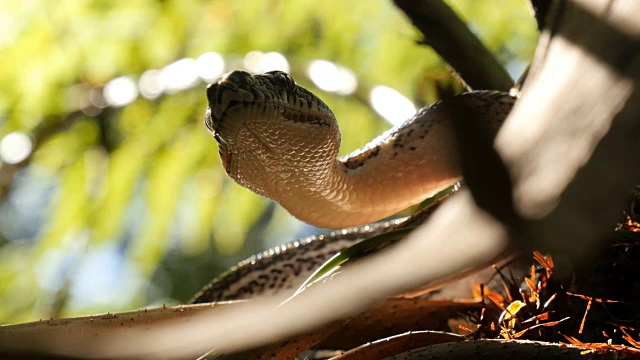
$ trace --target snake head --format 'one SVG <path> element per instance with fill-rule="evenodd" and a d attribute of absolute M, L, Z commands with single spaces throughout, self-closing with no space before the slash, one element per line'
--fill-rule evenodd
<path fill-rule="evenodd" d="M 283 177 L 283 168 L 290 167 L 297 162 L 290 158 L 301 153 L 301 149 L 312 149 L 303 151 L 328 152 L 327 158 L 334 162 L 339 146 L 339 133 L 334 115 L 325 103 L 309 91 L 298 85 L 290 75 L 281 71 L 273 71 L 262 74 L 253 75 L 243 71 L 233 71 L 207 87 L 207 95 L 209 106 L 205 115 L 205 125 L 217 141 L 222 162 L 228 175 L 242 185 L 262 195 L 268 195 L 268 187 L 278 186 L 278 179 Z M 317 155 L 309 154 L 309 163 L 318 166 L 312 160 Z"/>

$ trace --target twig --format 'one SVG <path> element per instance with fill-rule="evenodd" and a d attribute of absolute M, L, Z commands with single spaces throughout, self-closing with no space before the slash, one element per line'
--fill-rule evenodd
<path fill-rule="evenodd" d="M 459 18 L 452 9 L 441 0 L 394 0 L 395 4 L 406 13 L 412 22 L 424 35 L 423 43 L 432 47 L 460 76 L 472 89 L 500 90 L 508 91 L 513 84 L 513 80 L 503 66 L 497 61 L 493 55 Z"/>

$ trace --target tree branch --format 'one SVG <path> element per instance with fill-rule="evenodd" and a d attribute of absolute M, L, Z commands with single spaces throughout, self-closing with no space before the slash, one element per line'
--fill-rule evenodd
<path fill-rule="evenodd" d="M 557 0 L 530 0 L 530 3 L 533 10 L 536 21 L 538 26 L 538 30 L 541 31 L 546 27 L 546 20 L 553 4 Z"/>
<path fill-rule="evenodd" d="M 493 55 L 459 18 L 452 9 L 441 0 L 394 0 L 395 4 L 408 16 L 411 21 L 424 35 L 424 44 L 431 46 L 460 76 L 472 89 L 500 90 L 507 91 L 513 86 L 513 81 L 503 66 L 497 61 Z"/>

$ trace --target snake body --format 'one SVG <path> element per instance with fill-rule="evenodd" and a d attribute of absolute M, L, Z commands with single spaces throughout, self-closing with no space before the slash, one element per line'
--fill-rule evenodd
<path fill-rule="evenodd" d="M 364 224 L 384 218 L 437 193 L 460 179 L 461 173 L 452 125 L 446 115 L 447 109 L 461 100 L 490 136 L 494 136 L 511 109 L 516 98 L 500 92 L 482 91 L 466 93 L 421 109 L 403 124 L 389 130 L 362 148 L 344 157 L 337 158 L 340 145 L 340 135 L 335 117 L 329 107 L 311 92 L 297 85 L 288 74 L 278 71 L 255 75 L 235 70 L 207 88 L 209 104 L 205 117 L 205 124 L 217 141 L 223 166 L 228 175 L 240 184 L 259 194 L 272 198 L 295 216 L 316 226 L 340 228 Z M 194 303 L 248 298 L 260 294 L 271 294 L 296 287 L 333 254 L 358 241 L 389 229 L 390 222 L 337 231 L 321 237 L 313 237 L 277 247 L 247 259 L 217 278 L 194 297 Z"/>
<path fill-rule="evenodd" d="M 249 299 L 258 295 L 274 295 L 287 291 L 291 293 L 320 266 L 336 253 L 362 240 L 383 233 L 399 223 L 399 219 L 393 221 L 383 222 L 331 232 L 325 235 L 313 236 L 275 247 L 253 256 L 249 257 L 216 278 L 195 295 L 190 303 L 203 303 L 221 301 Z"/>
<path fill-rule="evenodd" d="M 394 214 L 433 195 L 461 179 L 461 172 L 452 124 L 446 116 L 448 103 L 464 101 L 465 107 L 473 109 L 475 118 L 481 121 L 480 125 L 491 136 L 495 135 L 516 99 L 504 93 L 485 91 L 466 93 L 421 109 L 403 124 L 393 128 L 360 149 L 344 157 L 337 158 L 340 147 L 340 135 L 337 121 L 328 106 L 314 94 L 298 85 L 287 73 L 276 71 L 254 76 L 242 71 L 233 71 L 206 89 L 209 105 L 205 117 L 205 124 L 217 140 L 223 165 L 228 175 L 241 185 L 276 201 L 296 217 L 308 223 L 324 228 L 342 228 L 367 224 Z"/>

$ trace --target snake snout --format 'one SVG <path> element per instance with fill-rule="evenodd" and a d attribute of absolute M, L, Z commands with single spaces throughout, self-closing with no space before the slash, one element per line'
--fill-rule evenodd
<path fill-rule="evenodd" d="M 220 120 L 223 114 L 229 109 L 239 104 L 254 102 L 254 94 L 247 90 L 241 87 L 236 83 L 228 81 L 226 76 L 218 82 L 210 85 L 207 89 L 207 96 L 212 117 L 216 120 Z"/>
<path fill-rule="evenodd" d="M 247 84 L 249 78 L 251 78 L 251 74 L 247 72 L 239 70 L 235 70 L 231 72 L 226 74 L 222 77 L 221 82 L 225 82 L 226 81 L 234 83 L 240 86 Z"/>

